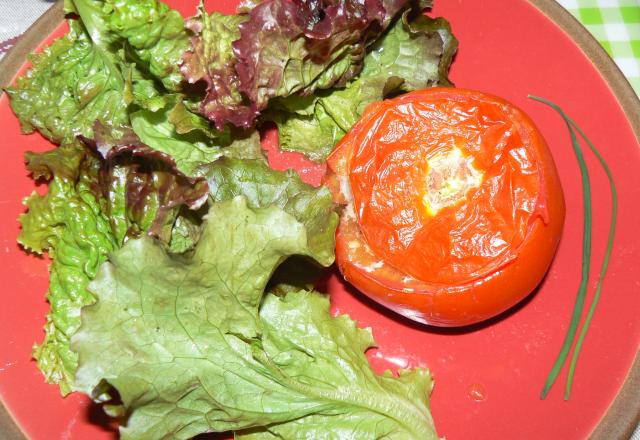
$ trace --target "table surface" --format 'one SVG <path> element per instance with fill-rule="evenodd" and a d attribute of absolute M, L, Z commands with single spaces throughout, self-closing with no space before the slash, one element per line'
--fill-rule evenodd
<path fill-rule="evenodd" d="M 558 2 L 576 17 L 602 45 L 625 75 L 636 92 L 640 95 L 640 0 L 558 0 Z M 22 0 L 17 8 L 15 0 L 0 0 L 0 58 L 11 49 L 19 37 L 34 21 L 54 4 L 55 0 Z M 630 440 L 640 440 L 640 426 L 639 426 Z"/>

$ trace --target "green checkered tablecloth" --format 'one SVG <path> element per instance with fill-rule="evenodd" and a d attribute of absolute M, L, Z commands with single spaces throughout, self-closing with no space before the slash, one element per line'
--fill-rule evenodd
<path fill-rule="evenodd" d="M 560 4 L 568 10 L 593 34 L 619 66 L 637 93 L 640 95 L 640 0 L 558 0 Z"/>

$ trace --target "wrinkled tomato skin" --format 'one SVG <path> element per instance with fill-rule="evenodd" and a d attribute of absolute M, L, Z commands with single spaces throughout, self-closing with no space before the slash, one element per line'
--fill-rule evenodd
<path fill-rule="evenodd" d="M 396 312 L 413 320 L 435 326 L 450 327 L 470 325 L 493 317 L 512 307 L 527 296 L 539 285 L 551 263 L 559 242 L 564 222 L 565 206 L 561 185 L 553 159 L 545 141 L 529 117 L 503 99 L 482 93 L 463 89 L 435 88 L 403 95 L 401 99 L 405 102 L 409 100 L 430 99 L 434 96 L 450 96 L 456 99 L 472 98 L 486 100 L 513 108 L 512 116 L 527 133 L 528 146 L 536 152 L 542 177 L 541 198 L 546 215 L 534 219 L 523 241 L 517 249 L 517 258 L 496 270 L 465 283 L 437 284 L 417 280 L 388 265 L 377 262 L 381 269 L 371 270 L 371 262 L 377 258 L 367 246 L 355 216 L 343 213 L 336 237 L 336 260 L 339 268 L 346 280 L 370 298 Z M 359 122 L 338 146 L 328 161 L 330 172 L 326 181 L 337 203 L 345 203 L 346 199 L 338 180 L 348 177 L 348 163 L 355 137 L 367 131 L 381 103 L 368 109 Z M 354 250 L 355 242 L 363 244 Z"/>

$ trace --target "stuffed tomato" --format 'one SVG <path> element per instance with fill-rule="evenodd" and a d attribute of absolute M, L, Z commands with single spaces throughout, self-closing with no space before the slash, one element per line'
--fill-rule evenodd
<path fill-rule="evenodd" d="M 535 289 L 549 268 L 561 235 L 565 211 L 563 194 L 553 158 L 541 134 L 527 115 L 503 99 L 480 92 L 454 88 L 434 88 L 410 93 L 369 106 L 358 123 L 346 134 L 328 160 L 329 170 L 325 183 L 332 189 L 335 201 L 343 206 L 337 235 L 336 261 L 345 279 L 374 300 L 411 319 L 436 326 L 462 326 L 486 320 L 513 306 Z"/>

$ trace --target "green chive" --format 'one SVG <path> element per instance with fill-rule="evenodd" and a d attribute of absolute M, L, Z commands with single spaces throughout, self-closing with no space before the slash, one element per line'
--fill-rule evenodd
<path fill-rule="evenodd" d="M 617 192 L 612 173 L 606 162 L 599 152 L 588 138 L 572 119 L 565 115 L 567 119 L 585 141 L 600 163 L 606 174 L 609 181 L 610 186 L 612 209 L 608 239 L 599 277 L 593 299 L 578 337 L 571 361 L 565 391 L 565 400 L 569 400 L 576 365 L 583 343 L 585 337 L 589 327 L 601 294 L 602 284 L 607 271 L 612 250 L 616 224 L 617 220 Z"/>
<path fill-rule="evenodd" d="M 590 267 L 592 220 L 591 193 L 590 181 L 587 166 L 575 133 L 571 124 L 564 113 L 561 108 L 547 100 L 536 96 L 529 95 L 530 98 L 543 103 L 555 109 L 563 118 L 568 127 L 574 152 L 580 168 L 583 188 L 584 219 L 583 238 L 582 276 L 575 302 L 568 330 L 560 352 L 556 359 L 544 385 L 541 395 L 541 399 L 544 399 L 553 385 L 565 363 L 572 345 L 574 341 L 577 330 L 584 305 L 589 278 Z"/>
<path fill-rule="evenodd" d="M 587 332 L 600 297 L 603 280 L 606 274 L 612 249 L 617 217 L 617 192 L 611 171 L 601 155 L 585 134 L 571 118 L 557 105 L 543 98 L 529 95 L 529 98 L 539 101 L 555 109 L 561 116 L 568 127 L 574 151 L 580 167 L 583 186 L 584 218 L 582 279 L 572 314 L 570 325 L 560 353 L 553 366 L 542 391 L 541 398 L 545 398 L 556 379 L 566 360 L 575 336 L 584 305 L 589 274 L 591 247 L 592 217 L 590 181 L 587 168 L 574 129 L 579 133 L 599 161 L 606 173 L 610 184 L 612 205 L 612 213 L 608 240 L 595 293 L 583 324 L 571 359 L 565 392 L 565 400 L 569 400 L 576 364 Z"/>

